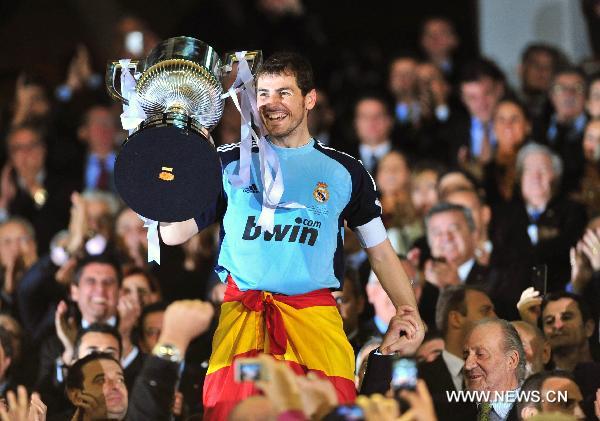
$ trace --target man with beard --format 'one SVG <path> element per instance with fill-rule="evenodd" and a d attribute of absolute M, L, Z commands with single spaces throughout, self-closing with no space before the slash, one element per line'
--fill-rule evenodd
<path fill-rule="evenodd" d="M 355 396 L 353 351 L 342 329 L 342 322 L 330 290 L 339 288 L 343 273 L 343 235 L 344 221 L 356 232 L 368 256 L 373 270 L 391 298 L 403 323 L 396 326 L 393 342 L 414 352 L 422 340 L 424 332 L 410 283 L 387 237 L 380 217 L 381 211 L 372 179 L 359 161 L 335 150 L 323 146 L 312 138 L 308 130 L 307 115 L 317 102 L 311 67 L 303 57 L 292 53 L 278 53 L 266 60 L 256 74 L 257 108 L 268 135 L 265 152 L 276 154 L 286 187 L 279 203 L 296 202 L 300 207 L 271 206 L 274 225 L 267 230 L 268 225 L 260 222 L 261 207 L 270 205 L 263 202 L 263 187 L 257 147 L 252 150 L 250 185 L 236 188 L 228 180 L 237 173 L 244 155 L 240 154 L 240 145 L 226 145 L 219 148 L 223 171 L 222 200 L 203 214 L 184 222 L 159 224 L 163 242 L 173 245 L 183 243 L 212 222 L 222 220 L 222 242 L 216 271 L 227 286 L 219 324 L 213 340 L 213 348 L 204 389 L 205 419 L 224 419 L 238 401 L 258 392 L 252 383 L 234 383 L 232 372 L 236 358 L 265 352 L 287 362 L 297 372 L 318 371 L 335 385 L 340 403 L 352 403 Z"/>

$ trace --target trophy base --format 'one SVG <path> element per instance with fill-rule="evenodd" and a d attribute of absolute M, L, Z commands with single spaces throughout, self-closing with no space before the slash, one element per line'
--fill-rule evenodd
<path fill-rule="evenodd" d="M 126 204 L 139 214 L 150 219 L 163 222 L 180 222 L 197 216 L 216 202 L 222 187 L 222 177 L 220 160 L 214 146 L 202 132 L 172 125 L 142 127 L 125 141 L 115 163 L 114 171 L 116 188 Z"/>

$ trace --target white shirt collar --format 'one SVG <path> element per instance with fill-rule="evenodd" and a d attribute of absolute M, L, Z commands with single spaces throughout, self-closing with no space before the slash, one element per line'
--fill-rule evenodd
<path fill-rule="evenodd" d="M 458 275 L 462 282 L 465 282 L 473 266 L 474 266 L 475 260 L 476 259 L 472 258 L 467 261 L 458 267 Z"/>
<path fill-rule="evenodd" d="M 133 347 L 129 354 L 121 359 L 121 364 L 123 368 L 127 368 L 139 354 L 139 350 L 137 346 L 133 346 Z"/>
<path fill-rule="evenodd" d="M 495 413 L 502 419 L 506 419 L 515 401 L 512 400 L 507 402 L 501 401 L 497 401 L 490 403 Z M 520 390 L 520 387 L 512 391 L 514 392 L 512 396 L 516 398 L 517 395 Z"/>
<path fill-rule="evenodd" d="M 362 144 L 359 145 L 359 150 L 361 157 L 374 155 L 378 160 L 391 150 L 391 141 L 388 140 L 383 143 L 375 146 L 373 146 Z"/>
<path fill-rule="evenodd" d="M 112 316 L 112 317 L 101 323 L 107 324 L 113 327 L 116 327 L 117 323 L 117 321 L 116 316 Z M 86 329 L 92 324 L 87 321 L 88 320 L 83 319 L 81 321 L 81 327 L 84 329 Z"/>
<path fill-rule="evenodd" d="M 462 390 L 463 379 L 463 375 L 462 371 L 464 366 L 464 360 L 450 353 L 444 349 L 442 352 L 442 357 L 449 371 L 456 390 Z"/>

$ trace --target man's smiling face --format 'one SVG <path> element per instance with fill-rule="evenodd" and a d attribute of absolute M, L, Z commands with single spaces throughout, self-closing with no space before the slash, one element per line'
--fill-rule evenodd
<path fill-rule="evenodd" d="M 276 139 L 287 137 L 299 128 L 304 121 L 305 126 L 308 110 L 313 107 L 308 99 L 309 95 L 303 95 L 301 90 L 298 86 L 295 75 L 284 73 L 282 74 L 265 74 L 260 76 L 257 81 L 257 105 L 259 109 L 262 121 L 270 136 Z"/>

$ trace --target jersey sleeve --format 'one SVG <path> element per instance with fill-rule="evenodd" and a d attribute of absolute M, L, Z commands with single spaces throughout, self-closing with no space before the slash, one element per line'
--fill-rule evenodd
<path fill-rule="evenodd" d="M 194 216 L 194 221 L 195 221 L 199 231 L 211 225 L 216 222 L 220 222 L 224 216 L 227 206 L 227 200 L 226 195 L 223 189 L 222 189 L 216 201 L 203 211 Z"/>
<path fill-rule="evenodd" d="M 358 162 L 352 166 L 350 172 L 352 183 L 352 191 L 350 199 L 344 211 L 344 217 L 351 229 L 356 232 L 359 239 L 363 247 L 372 247 L 382 242 L 387 238 L 386 231 L 381 220 L 381 214 L 382 210 L 380 202 L 377 196 L 375 183 L 371 176 L 363 166 Z"/>

